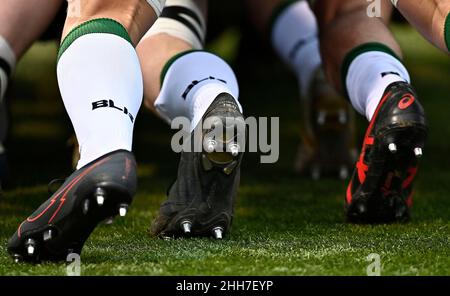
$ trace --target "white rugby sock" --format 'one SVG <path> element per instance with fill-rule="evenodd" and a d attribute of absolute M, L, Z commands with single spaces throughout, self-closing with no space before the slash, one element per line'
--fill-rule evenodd
<path fill-rule="evenodd" d="M 276 18 L 273 23 L 271 35 L 272 43 L 277 52 L 285 62 L 295 71 L 300 87 L 302 97 L 306 97 L 314 74 L 322 63 L 319 49 L 318 32 L 318 26 L 314 15 L 306 1 L 299 1 L 284 8 Z"/>
<path fill-rule="evenodd" d="M 400 61 L 392 55 L 381 51 L 367 51 L 355 57 L 349 66 L 345 82 L 350 100 L 356 111 L 365 116 L 370 121 L 387 87 L 392 83 L 399 81 L 410 82 L 410 77 L 408 71 Z"/>
<path fill-rule="evenodd" d="M 16 62 L 16 56 L 12 49 L 7 40 L 0 36 L 0 103 L 2 103 L 8 85 L 9 77 L 14 70 Z"/>
<path fill-rule="evenodd" d="M 80 147 L 80 158 L 77 168 L 80 168 L 92 161 L 110 152 L 121 149 L 131 151 L 134 122 L 142 101 L 143 93 L 142 75 L 138 58 L 134 48 L 124 27 L 115 21 L 108 19 L 98 19 L 84 24 L 73 30 L 65 39 L 61 46 L 57 70 L 59 84 L 64 104 L 73 124 Z"/>
<path fill-rule="evenodd" d="M 227 63 L 216 55 L 202 51 L 186 52 L 175 57 L 168 63 L 160 94 L 155 102 L 155 107 L 159 114 L 170 123 L 174 118 L 182 116 L 188 118 L 191 122 L 191 131 L 193 131 L 215 98 L 221 93 L 228 93 L 232 95 L 241 109 L 238 100 L 239 90 L 237 80 L 233 71 Z"/>

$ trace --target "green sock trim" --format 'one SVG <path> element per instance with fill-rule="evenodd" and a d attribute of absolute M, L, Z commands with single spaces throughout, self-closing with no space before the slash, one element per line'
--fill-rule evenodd
<path fill-rule="evenodd" d="M 450 13 L 449 13 L 446 19 L 445 25 L 444 28 L 444 34 L 447 47 L 447 48 L 450 53 Z"/>
<path fill-rule="evenodd" d="M 268 23 L 266 32 L 268 32 L 269 38 L 270 39 L 271 39 L 272 33 L 276 22 L 280 15 L 289 7 L 293 4 L 302 1 L 296 0 L 285 0 L 285 1 L 279 4 L 273 11 Z"/>
<path fill-rule="evenodd" d="M 356 58 L 363 53 L 370 52 L 374 51 L 383 52 L 392 56 L 400 61 L 401 60 L 394 51 L 387 46 L 383 44 L 374 42 L 375 43 L 366 43 L 354 48 L 348 53 L 344 59 L 341 69 L 341 77 L 342 81 L 343 89 L 347 98 L 349 98 L 347 89 L 346 84 L 346 79 L 350 65 L 354 60 Z"/>
<path fill-rule="evenodd" d="M 72 30 L 65 38 L 61 44 L 58 54 L 58 61 L 64 53 L 70 46 L 75 40 L 85 35 L 95 33 L 102 33 L 113 34 L 121 37 L 132 44 L 131 39 L 127 31 L 122 24 L 112 19 L 104 18 L 100 18 L 98 19 L 94 19 L 81 24 Z"/>
<path fill-rule="evenodd" d="M 166 63 L 163 68 L 161 72 L 160 77 L 161 87 L 168 71 L 170 67 L 175 61 L 181 57 L 194 52 L 204 52 L 204 50 L 197 50 L 193 49 L 195 50 L 189 50 L 182 52 L 179 53 L 170 58 Z"/>

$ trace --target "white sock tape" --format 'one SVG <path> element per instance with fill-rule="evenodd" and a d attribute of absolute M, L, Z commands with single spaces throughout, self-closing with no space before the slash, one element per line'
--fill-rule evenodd
<path fill-rule="evenodd" d="M 160 15 L 165 4 L 166 0 L 147 0 L 147 1 L 154 10 L 155 12 L 158 16 Z"/>
<path fill-rule="evenodd" d="M 165 33 L 183 40 L 192 45 L 193 49 L 203 49 L 206 32 L 206 22 L 202 12 L 195 1 L 191 0 L 167 0 L 163 11 L 160 17 L 151 28 L 144 37 L 145 38 L 158 34 Z"/>

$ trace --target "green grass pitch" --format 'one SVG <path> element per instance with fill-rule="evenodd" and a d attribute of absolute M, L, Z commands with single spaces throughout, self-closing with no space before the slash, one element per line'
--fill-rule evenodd
<path fill-rule="evenodd" d="M 136 153 L 139 164 L 139 192 L 127 217 L 97 228 L 86 244 L 82 256 L 82 275 L 365 275 L 369 262 L 365 258 L 373 252 L 381 255 L 382 275 L 450 275 L 450 128 L 448 111 L 450 107 L 450 59 L 433 48 L 408 27 L 396 27 L 395 32 L 405 51 L 406 62 L 429 118 L 430 134 L 418 179 L 412 223 L 403 225 L 356 226 L 344 224 L 343 205 L 346 182 L 327 180 L 315 182 L 299 178 L 290 172 L 298 140 L 299 107 L 294 77 L 280 64 L 272 61 L 265 65 L 255 63 L 254 76 L 249 79 L 242 78 L 241 100 L 248 115 L 281 117 L 281 159 L 276 165 L 259 165 L 257 155 L 247 155 L 244 161 L 241 185 L 232 232 L 222 241 L 207 239 L 184 239 L 167 241 L 150 238 L 146 232 L 175 174 L 178 156 L 169 151 L 170 132 L 164 124 L 146 112 L 141 112 L 136 129 Z M 55 46 L 46 44 L 34 47 L 19 66 L 11 93 L 12 133 L 9 145 L 13 187 L 5 190 L 0 200 L 0 275 L 66 275 L 66 264 L 14 264 L 6 251 L 7 241 L 21 221 L 48 197 L 46 183 L 53 178 L 70 174 L 70 155 L 66 141 L 72 132 L 56 88 L 54 73 Z M 361 120 L 359 124 L 360 137 L 366 124 Z"/>

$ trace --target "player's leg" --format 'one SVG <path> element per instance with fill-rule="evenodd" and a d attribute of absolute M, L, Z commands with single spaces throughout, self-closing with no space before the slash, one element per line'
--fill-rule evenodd
<path fill-rule="evenodd" d="M 0 3 L 0 10 L 1 14 L 0 23 L 0 186 L 2 178 L 6 176 L 7 172 L 6 150 L 3 144 L 7 134 L 7 125 L 8 123 L 6 111 L 3 101 L 6 90 L 8 86 L 9 77 L 14 70 L 16 62 L 31 45 L 45 30 L 53 19 L 61 5 L 61 0 L 50 0 L 45 2 L 37 0 L 2 0 Z"/>
<path fill-rule="evenodd" d="M 441 49 L 447 52 L 450 52 L 450 0 L 420 0 L 415 1 L 399 0 L 391 0 L 394 4 L 413 26 L 427 38 L 431 42 Z"/>
<path fill-rule="evenodd" d="M 288 0 L 246 0 L 248 15 L 254 25 L 262 35 L 267 35 L 276 51 L 286 64 L 290 66 L 298 78 L 300 90 L 303 97 L 307 96 L 314 74 L 321 66 L 321 59 L 319 50 L 318 29 L 316 19 L 307 2 L 300 0 L 296 1 Z"/>
<path fill-rule="evenodd" d="M 318 36 L 318 27 L 316 19 L 307 1 L 277 0 L 246 0 L 249 18 L 262 35 L 267 35 L 276 51 L 283 60 L 294 72 L 298 80 L 302 107 L 301 135 L 302 141 L 299 146 L 295 168 L 300 173 L 311 173 L 312 178 L 317 179 L 323 174 L 333 174 L 338 173 L 342 178 L 346 178 L 353 161 L 355 152 L 353 137 L 353 112 L 348 104 L 334 89 L 327 81 L 323 75 Z"/>
<path fill-rule="evenodd" d="M 133 125 L 142 100 L 143 89 L 141 68 L 134 46 L 155 20 L 163 5 L 163 1 L 127 0 L 82 0 L 69 2 L 69 9 L 63 38 L 58 57 L 57 70 L 59 86 L 64 103 L 73 125 L 80 145 L 80 158 L 77 171 L 72 174 L 50 199 L 41 205 L 28 219 L 24 221 L 9 242 L 9 251 L 16 259 L 33 260 L 64 260 L 69 252 L 81 253 L 85 241 L 99 222 L 109 217 L 119 215 L 124 216 L 136 190 L 136 164 L 131 152 L 132 147 Z"/>
<path fill-rule="evenodd" d="M 167 200 L 162 204 L 158 217 L 153 221 L 150 231 L 154 236 L 176 236 L 181 235 L 222 237 L 223 233 L 229 230 L 233 215 L 233 207 L 239 183 L 240 164 L 242 157 L 235 139 L 209 138 L 208 130 L 203 130 L 201 124 L 214 118 L 217 125 L 227 125 L 227 136 L 236 128 L 242 133 L 243 119 L 238 99 L 238 85 L 234 73 L 224 60 L 215 55 L 202 50 L 206 31 L 206 22 L 207 0 L 168 0 L 161 16 L 139 44 L 138 49 L 144 75 L 144 89 L 145 105 L 156 112 L 169 123 L 178 117 L 185 117 L 190 124 L 188 133 L 193 141 L 205 142 L 207 150 L 196 152 L 182 151 L 176 180 L 169 190 Z M 199 132 L 199 138 L 195 138 L 194 130 Z M 223 147 L 224 153 L 214 152 Z M 236 122 L 242 123 L 238 129 Z M 226 122 L 227 118 L 234 122 Z"/>
<path fill-rule="evenodd" d="M 321 34 L 320 43 L 323 62 L 327 75 L 338 90 L 345 91 L 342 81 L 341 72 L 341 68 L 345 59 L 350 51 L 359 46 L 374 43 L 380 44 L 390 49 L 396 56 L 401 57 L 402 53 L 400 47 L 395 39 L 386 25 L 390 17 L 392 10 L 392 5 L 389 4 L 389 0 L 382 0 L 382 6 L 381 17 L 369 17 L 367 13 L 367 2 L 363 0 L 348 0 L 344 1 L 332 0 L 314 0 L 313 8 L 317 16 Z"/>
<path fill-rule="evenodd" d="M 411 203 L 412 185 L 417 169 L 417 160 L 421 156 L 426 134 L 426 126 L 424 112 L 410 83 L 409 75 L 400 58 L 401 54 L 400 48 L 382 19 L 368 17 L 367 12 L 367 2 L 363 0 L 318 0 L 315 6 L 322 32 L 321 36 L 322 52 L 327 72 L 335 84 L 348 94 L 352 104 L 359 113 L 366 116 L 370 122 L 355 172 L 347 191 L 346 206 L 348 218 L 352 221 L 370 222 L 403 220 L 409 217 L 408 207 Z M 382 6 L 388 9 L 392 7 L 387 0 Z M 383 15 L 390 12 L 384 10 Z"/>
<path fill-rule="evenodd" d="M 30 47 L 33 42 L 37 40 L 50 24 L 53 19 L 56 15 L 62 4 L 61 0 L 49 0 L 44 2 L 37 0 L 4 0 L 0 2 L 0 10 L 2 14 L 2 18 L 0 18 L 0 34 L 1 38 L 6 40 L 11 50 L 14 54 L 16 59 L 20 58 L 26 50 Z"/>

